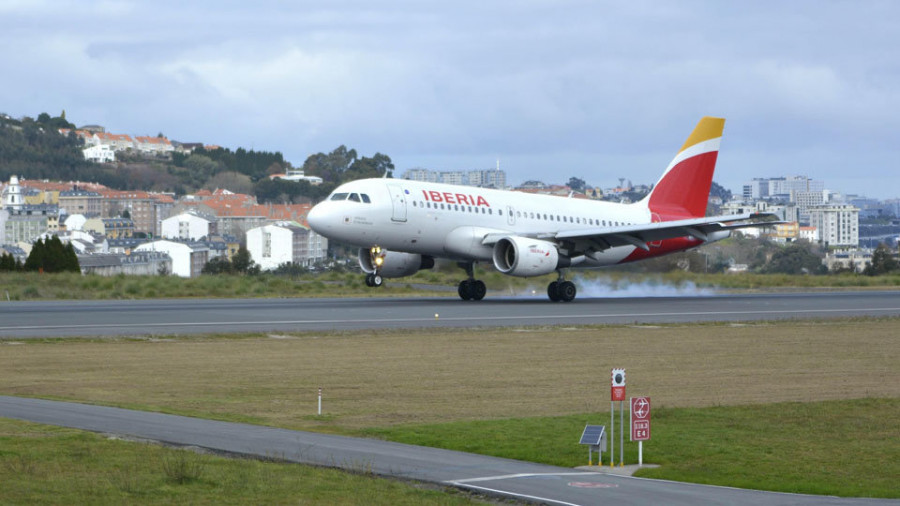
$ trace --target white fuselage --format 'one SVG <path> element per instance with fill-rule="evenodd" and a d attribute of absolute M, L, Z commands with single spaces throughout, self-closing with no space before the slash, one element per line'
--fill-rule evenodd
<path fill-rule="evenodd" d="M 308 222 L 316 232 L 335 241 L 363 248 L 378 246 L 391 250 L 465 261 L 487 261 L 491 259 L 491 247 L 481 243 L 486 234 L 499 234 L 538 237 L 563 231 L 611 229 L 621 226 L 644 224 L 655 221 L 646 207 L 638 204 L 623 204 L 499 190 L 392 179 L 367 179 L 350 182 L 340 186 L 329 199 L 318 204 L 309 213 Z M 603 250 L 584 262 L 581 267 L 593 267 L 619 263 L 637 248 L 630 246 L 621 246 Z"/>

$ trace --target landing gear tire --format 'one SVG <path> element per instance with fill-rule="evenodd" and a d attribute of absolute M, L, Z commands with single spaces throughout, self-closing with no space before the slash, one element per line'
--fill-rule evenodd
<path fill-rule="evenodd" d="M 459 297 L 463 300 L 471 300 L 472 298 L 470 294 L 471 290 L 470 289 L 470 281 L 464 280 L 459 283 L 458 288 L 458 293 Z"/>
<path fill-rule="evenodd" d="M 569 281 L 553 281 L 548 286 L 547 292 L 549 299 L 553 302 L 557 302 L 561 301 L 566 302 L 570 302 L 575 299 L 577 292 L 575 285 Z"/>
<path fill-rule="evenodd" d="M 559 287 L 559 283 L 555 281 L 548 285 L 547 293 L 549 298 L 552 302 L 560 302 Z"/>
<path fill-rule="evenodd" d="M 458 294 L 462 300 L 476 300 L 474 301 L 482 300 L 486 294 L 486 286 L 482 280 L 464 280 L 459 283 L 458 290 Z"/>
<path fill-rule="evenodd" d="M 477 301 L 481 300 L 485 297 L 486 293 L 486 286 L 484 282 L 480 280 L 476 280 L 470 284 L 472 297 L 472 299 Z"/>
<path fill-rule="evenodd" d="M 368 287 L 378 287 L 382 286 L 383 282 L 383 278 L 381 276 L 374 273 L 368 273 L 365 279 L 365 282 Z"/>
<path fill-rule="evenodd" d="M 577 294 L 577 290 L 574 284 L 570 281 L 566 281 L 559 283 L 558 292 L 560 299 L 564 302 L 570 302 L 574 300 Z"/>

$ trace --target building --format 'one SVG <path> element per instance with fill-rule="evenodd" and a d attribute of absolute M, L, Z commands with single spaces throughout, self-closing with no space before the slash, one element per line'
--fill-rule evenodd
<path fill-rule="evenodd" d="M 433 182 L 431 183 L 439 182 L 439 177 L 438 173 L 422 168 L 412 168 L 404 171 L 403 179 L 422 182 Z"/>
<path fill-rule="evenodd" d="M 872 250 L 863 250 L 852 248 L 853 249 L 839 250 L 831 252 L 827 252 L 823 263 L 825 264 L 829 271 L 846 270 L 851 270 L 861 274 L 872 260 Z"/>
<path fill-rule="evenodd" d="M 790 222 L 786 223 L 781 223 L 764 230 L 770 231 L 769 236 L 773 241 L 781 243 L 793 242 L 799 239 L 799 222 Z"/>
<path fill-rule="evenodd" d="M 108 238 L 113 239 L 130 238 L 134 236 L 134 223 L 131 219 L 125 218 L 102 218 L 102 222 L 105 230 L 104 235 Z"/>
<path fill-rule="evenodd" d="M 114 151 L 122 151 L 134 148 L 134 141 L 128 134 L 114 134 L 102 132 L 95 132 L 94 135 L 97 140 L 97 144 L 108 147 Z"/>
<path fill-rule="evenodd" d="M 327 250 L 327 239 L 317 234 L 311 230 L 295 222 L 280 222 L 251 229 L 247 233 L 247 249 L 254 261 L 258 264 L 262 270 L 272 270 L 285 263 L 293 263 L 305 266 L 310 266 L 325 259 Z"/>
<path fill-rule="evenodd" d="M 799 226 L 798 229 L 798 239 L 813 243 L 818 241 L 818 228 L 811 226 Z"/>
<path fill-rule="evenodd" d="M 216 233 L 216 221 L 215 217 L 209 216 L 204 216 L 194 213 L 186 212 L 169 217 L 162 221 L 161 233 L 161 237 L 169 239 L 191 240 L 196 241 Z"/>
<path fill-rule="evenodd" d="M 817 242 L 823 245 L 831 247 L 846 246 L 857 247 L 859 242 L 859 208 L 846 204 L 831 205 L 827 204 L 809 208 L 810 218 L 810 225 L 817 228 Z"/>
<path fill-rule="evenodd" d="M 60 210 L 66 214 L 70 215 L 75 214 L 80 214 L 92 216 L 97 216 L 101 215 L 102 207 L 102 198 L 101 194 L 97 192 L 77 189 L 60 191 L 58 199 Z"/>
<path fill-rule="evenodd" d="M 123 216 L 127 210 L 127 216 L 133 221 L 135 232 L 154 233 L 156 226 L 156 201 L 153 195 L 143 191 L 131 190 L 127 191 L 106 190 L 99 192 L 102 198 L 100 214 L 106 218 L 114 218 Z"/>
<path fill-rule="evenodd" d="M 103 276 L 112 276 L 121 274 L 128 275 L 157 275 L 172 272 L 172 259 L 164 252 L 136 252 L 130 255 L 110 253 L 102 254 L 78 255 L 78 259 L 82 274 L 91 274 Z"/>
<path fill-rule="evenodd" d="M 0 202 L 2 202 L 2 208 L 7 209 L 13 212 L 22 209 L 25 204 L 22 194 L 22 190 L 17 176 L 14 175 L 10 177 L 9 184 L 4 189 L 0 198 Z"/>
<path fill-rule="evenodd" d="M 146 154 L 152 154 L 157 155 L 170 153 L 174 151 L 175 149 L 171 142 L 164 137 L 136 136 L 134 140 L 134 147 L 140 152 Z"/>
<path fill-rule="evenodd" d="M 743 184 L 741 195 L 745 200 L 768 200 L 772 199 L 793 202 L 792 193 L 797 192 L 820 192 L 824 191 L 824 182 L 810 179 L 806 176 L 791 176 L 789 177 L 763 178 L 755 178 L 750 181 Z"/>
<path fill-rule="evenodd" d="M 499 169 L 480 170 L 468 171 L 468 184 L 472 186 L 501 189 L 506 188 L 506 176 L 505 172 Z"/>
<path fill-rule="evenodd" d="M 301 181 L 306 181 L 312 185 L 316 186 L 322 184 L 323 180 L 321 177 L 315 176 L 306 176 L 303 169 L 294 168 L 290 168 L 283 174 L 274 174 L 270 176 L 270 179 L 283 179 L 283 180 L 296 182 Z"/>
<path fill-rule="evenodd" d="M 3 240 L 5 244 L 32 243 L 48 230 L 48 214 L 43 213 L 11 212 L 6 209 L 7 215 L 4 225 Z"/>
<path fill-rule="evenodd" d="M 207 262 L 209 258 L 209 250 L 205 245 L 198 243 L 179 242 L 167 240 L 157 240 L 139 245 L 134 251 L 137 252 L 162 252 L 168 254 L 172 261 L 171 266 L 171 273 L 182 277 L 196 277 L 200 275 L 204 266 Z"/>
<path fill-rule="evenodd" d="M 115 153 L 109 146 L 101 145 L 93 145 L 82 150 L 85 160 L 91 161 L 97 163 L 111 163 L 115 161 Z"/>

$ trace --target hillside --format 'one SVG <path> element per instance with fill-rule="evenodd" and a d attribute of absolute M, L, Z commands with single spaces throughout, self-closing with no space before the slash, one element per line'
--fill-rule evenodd
<path fill-rule="evenodd" d="M 211 189 L 222 188 L 255 195 L 260 203 L 299 203 L 319 200 L 344 181 L 365 177 L 379 177 L 392 171 L 394 167 L 388 156 L 378 153 L 371 157 L 359 157 L 355 150 L 340 146 L 329 153 L 317 153 L 309 156 L 302 166 L 306 174 L 322 177 L 324 183 L 315 187 L 304 181 L 296 182 L 268 178 L 274 174 L 281 174 L 293 166 L 280 153 L 255 150 L 199 147 L 190 151 L 177 151 L 170 154 L 148 154 L 129 149 L 116 152 L 116 161 L 112 163 L 97 163 L 86 161 L 83 156 L 84 141 L 73 132 L 63 136 L 58 129 L 76 129 L 75 125 L 67 121 L 63 112 L 58 118 L 42 112 L 36 120 L 28 117 L 16 119 L 0 114 L 0 180 L 4 181 L 14 174 L 26 179 L 96 182 L 118 190 L 146 190 L 187 194 L 203 188 Z"/>

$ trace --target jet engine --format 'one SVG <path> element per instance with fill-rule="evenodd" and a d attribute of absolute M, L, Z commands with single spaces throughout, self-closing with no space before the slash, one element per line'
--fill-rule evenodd
<path fill-rule="evenodd" d="M 358 255 L 359 264 L 362 270 L 367 273 L 376 273 L 385 278 L 397 278 L 411 275 L 422 269 L 431 269 L 434 265 L 434 259 L 429 256 L 387 250 L 377 247 L 371 248 L 360 248 Z"/>
<path fill-rule="evenodd" d="M 560 258 L 556 245 L 546 241 L 517 236 L 507 236 L 497 241 L 493 248 L 493 263 L 497 270 L 505 274 L 521 277 L 541 276 L 550 273 L 563 266 L 571 264 L 567 258 Z"/>

